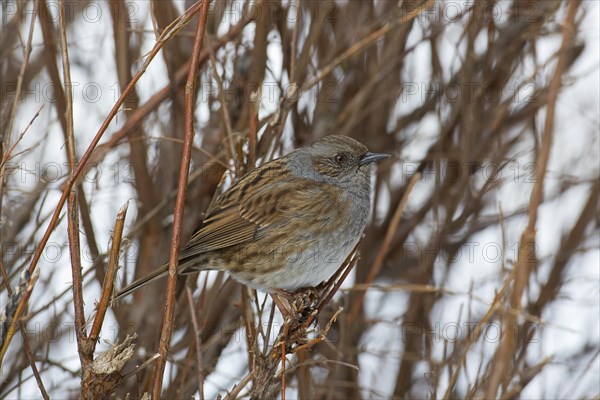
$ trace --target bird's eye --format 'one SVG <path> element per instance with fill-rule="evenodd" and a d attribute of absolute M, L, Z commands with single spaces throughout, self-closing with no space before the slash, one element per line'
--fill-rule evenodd
<path fill-rule="evenodd" d="M 335 162 L 339 164 L 342 164 L 346 162 L 346 156 L 343 154 L 336 154 L 334 157 Z"/>

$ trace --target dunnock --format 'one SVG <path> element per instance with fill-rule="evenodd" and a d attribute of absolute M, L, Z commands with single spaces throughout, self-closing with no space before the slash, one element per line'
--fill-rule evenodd
<path fill-rule="evenodd" d="M 313 287 L 327 280 L 340 266 L 358 242 L 366 226 L 370 210 L 370 180 L 374 162 L 387 158 L 387 154 L 370 153 L 364 145 L 351 138 L 343 136 L 327 136 L 311 144 L 265 164 L 242 177 L 218 198 L 179 256 L 179 273 L 184 274 L 204 270 L 225 270 L 237 280 L 251 287 L 267 292 Z M 137 280 L 117 294 L 116 298 L 122 297 L 167 274 L 167 265 L 148 276 Z"/>

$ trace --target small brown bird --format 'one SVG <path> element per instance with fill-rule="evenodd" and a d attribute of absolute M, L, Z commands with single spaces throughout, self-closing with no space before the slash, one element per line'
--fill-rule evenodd
<path fill-rule="evenodd" d="M 371 206 L 370 180 L 374 162 L 387 158 L 387 154 L 372 153 L 362 144 L 346 136 L 327 136 L 304 147 L 263 165 L 242 177 L 218 198 L 187 244 L 180 252 L 178 272 L 183 274 L 206 270 L 225 270 L 237 280 L 251 287 L 267 292 L 314 287 L 328 279 L 341 265 L 359 241 L 366 226 Z M 117 294 L 116 300 L 167 274 L 169 268 L 165 265 L 153 273 L 132 283 Z"/>

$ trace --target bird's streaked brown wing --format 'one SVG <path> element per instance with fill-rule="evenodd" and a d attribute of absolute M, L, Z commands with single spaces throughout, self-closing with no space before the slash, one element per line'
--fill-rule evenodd
<path fill-rule="evenodd" d="M 197 229 L 186 246 L 180 252 L 180 259 L 182 260 L 199 254 L 224 248 L 247 242 L 253 239 L 258 225 L 249 220 L 242 218 L 239 210 L 239 206 L 232 206 L 220 210 L 206 219 Z"/>
<path fill-rule="evenodd" d="M 290 217 L 289 210 L 302 210 L 314 201 L 314 193 L 309 193 L 322 185 L 312 180 L 290 176 L 285 163 L 273 162 L 265 165 L 249 173 L 224 193 L 220 197 L 204 221 L 197 229 L 186 246 L 180 253 L 180 260 L 190 259 L 200 254 L 246 243 L 255 239 L 269 227 L 280 222 L 284 222 Z M 274 179 L 274 177 L 287 177 L 290 179 Z M 290 208 L 290 203 L 294 203 L 295 208 Z"/>
<path fill-rule="evenodd" d="M 233 205 L 218 209 L 208 216 L 203 223 L 192 236 L 187 246 L 180 253 L 180 259 L 184 260 L 199 254 L 246 243 L 257 238 L 270 227 L 288 221 L 292 216 L 290 210 L 305 210 L 310 206 L 314 207 L 314 195 L 320 185 L 315 182 L 299 178 L 295 178 L 289 182 L 267 184 L 254 191 L 249 191 Z"/>

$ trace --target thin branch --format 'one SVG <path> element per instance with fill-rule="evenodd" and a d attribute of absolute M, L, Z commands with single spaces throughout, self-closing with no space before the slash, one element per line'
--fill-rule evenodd
<path fill-rule="evenodd" d="M 161 395 L 162 382 L 167 359 L 166 359 L 173 330 L 176 282 L 177 282 L 177 270 L 185 201 L 193 141 L 194 131 L 193 127 L 194 117 L 194 104 L 197 72 L 200 60 L 200 53 L 208 12 L 209 0 L 200 0 L 199 17 L 185 92 L 185 124 L 184 141 L 181 160 L 177 195 L 176 199 L 169 265 L 169 271 L 167 283 L 165 312 L 164 312 L 158 352 L 160 356 L 155 365 L 152 394 L 154 399 L 159 399 Z"/>
<path fill-rule="evenodd" d="M 21 277 L 19 285 L 21 288 L 18 292 L 13 294 L 13 295 L 14 300 L 10 298 L 5 308 L 9 306 L 13 301 L 17 301 L 16 307 L 14 308 L 14 312 L 10 312 L 11 316 L 6 310 L 2 313 L 8 318 L 10 318 L 10 322 L 6 325 L 6 321 L 2 321 L 2 328 L 6 328 L 6 332 L 2 329 L 3 333 L 0 339 L 0 366 L 2 362 L 15 332 L 17 325 L 23 316 L 34 286 L 40 274 L 35 272 L 32 276 L 28 271 L 24 270 Z M 15 299 L 14 296 L 19 296 Z"/>
<path fill-rule="evenodd" d="M 198 384 L 199 396 L 200 400 L 204 400 L 204 382 L 203 361 L 202 357 L 201 336 L 201 331 L 196 314 L 196 310 L 195 310 L 192 291 L 190 287 L 186 285 L 186 292 L 189 308 L 191 318 L 194 330 L 194 339 L 196 350 L 196 356 L 198 376 Z"/>
<path fill-rule="evenodd" d="M 2 164 L 0 167 L 0 220 L 3 219 L 2 214 L 4 210 L 3 203 L 6 177 L 4 153 L 10 145 L 12 129 L 20 100 L 25 73 L 29 64 L 29 60 L 32 49 L 32 42 L 36 20 L 40 4 L 39 0 L 35 0 L 34 9 L 31 15 L 27 44 L 24 50 L 23 59 L 17 79 L 15 95 L 8 119 L 8 123 L 5 127 L 6 131 L 0 134 L 0 156 L 2 159 Z M 0 240 L 5 241 L 2 237 L 3 230 L 0 228 Z M 13 21 L 18 21 L 19 14 L 15 14 Z M 3 30 L 4 28 L 4 20 L 3 22 Z M 9 155 L 12 150 L 11 148 Z"/>
<path fill-rule="evenodd" d="M 23 53 L 23 60 L 21 64 L 20 71 L 17 80 L 15 95 L 12 108 L 9 117 L 9 122 L 7 126 L 7 140 L 5 144 L 6 146 L 10 145 L 10 135 L 20 100 L 25 73 L 28 66 L 32 48 L 32 42 L 34 33 L 34 29 L 40 5 L 40 1 L 36 0 L 34 4 L 34 9 L 31 18 L 26 46 Z M 4 172 L 0 170 L 0 177 Z"/>
<path fill-rule="evenodd" d="M 98 310 L 91 328 L 89 338 L 92 343 L 92 352 L 94 351 L 110 301 L 109 301 L 113 293 L 114 284 L 119 264 L 119 258 L 121 247 L 121 243 L 126 215 L 127 213 L 129 202 L 126 202 L 121 208 L 118 213 L 115 223 L 108 267 L 108 272 L 105 277 L 102 288 L 101 297 L 98 303 Z"/>
<path fill-rule="evenodd" d="M 28 335 L 23 322 L 20 324 L 21 334 L 23 341 L 24 349 L 30 364 L 34 376 L 39 389 L 44 400 L 49 400 L 50 398 L 46 390 L 39 372 L 35 363 L 35 360 L 32 353 Z"/>
<path fill-rule="evenodd" d="M 0 176 L 4 176 L 2 172 L 4 167 L 6 163 L 10 158 L 11 155 L 15 148 L 20 142 L 29 129 L 40 114 L 41 110 L 45 107 L 43 103 L 42 105 L 31 119 L 28 124 L 8 151 L 4 154 L 0 163 Z"/>
<path fill-rule="evenodd" d="M 81 262 L 79 228 L 79 216 L 76 191 L 70 191 L 67 199 L 68 235 L 73 286 L 73 300 L 75 319 L 75 329 L 79 356 L 83 370 L 84 382 L 86 378 L 88 368 L 92 360 L 93 354 L 88 346 L 82 284 L 83 283 Z M 73 175 L 77 161 L 76 157 L 73 118 L 73 107 L 72 86 L 66 29 L 65 4 L 62 0 L 59 7 L 59 27 L 63 73 L 66 113 L 67 155 L 71 177 Z"/>
<path fill-rule="evenodd" d="M 237 399 L 238 394 L 239 394 L 244 387 L 252 380 L 253 380 L 256 374 L 255 371 L 251 371 L 237 384 L 236 384 L 234 388 L 225 396 L 224 400 L 230 400 Z"/>
<path fill-rule="evenodd" d="M 247 160 L 246 167 L 246 173 L 250 172 L 251 170 L 255 168 L 256 158 L 257 135 L 258 131 L 257 127 L 258 117 L 258 108 L 257 93 L 252 93 L 248 102 L 249 118 L 248 148 Z"/>
<path fill-rule="evenodd" d="M 233 133 L 231 123 L 231 119 L 229 115 L 228 106 L 225 95 L 222 80 L 219 75 L 217 69 L 217 63 L 213 48 L 212 40 L 209 34 L 205 33 L 205 39 L 207 43 L 206 47 L 211 61 L 213 76 L 217 84 L 218 89 L 223 122 L 227 137 L 229 155 L 230 159 L 235 160 L 236 151 L 235 150 Z"/>
<path fill-rule="evenodd" d="M 293 29 L 292 34 L 290 56 L 290 61 L 289 78 L 290 82 L 295 83 L 297 78 L 296 65 L 297 44 L 298 36 L 298 32 L 302 14 L 301 7 L 301 0 L 295 0 L 296 16 L 296 20 Z"/>

